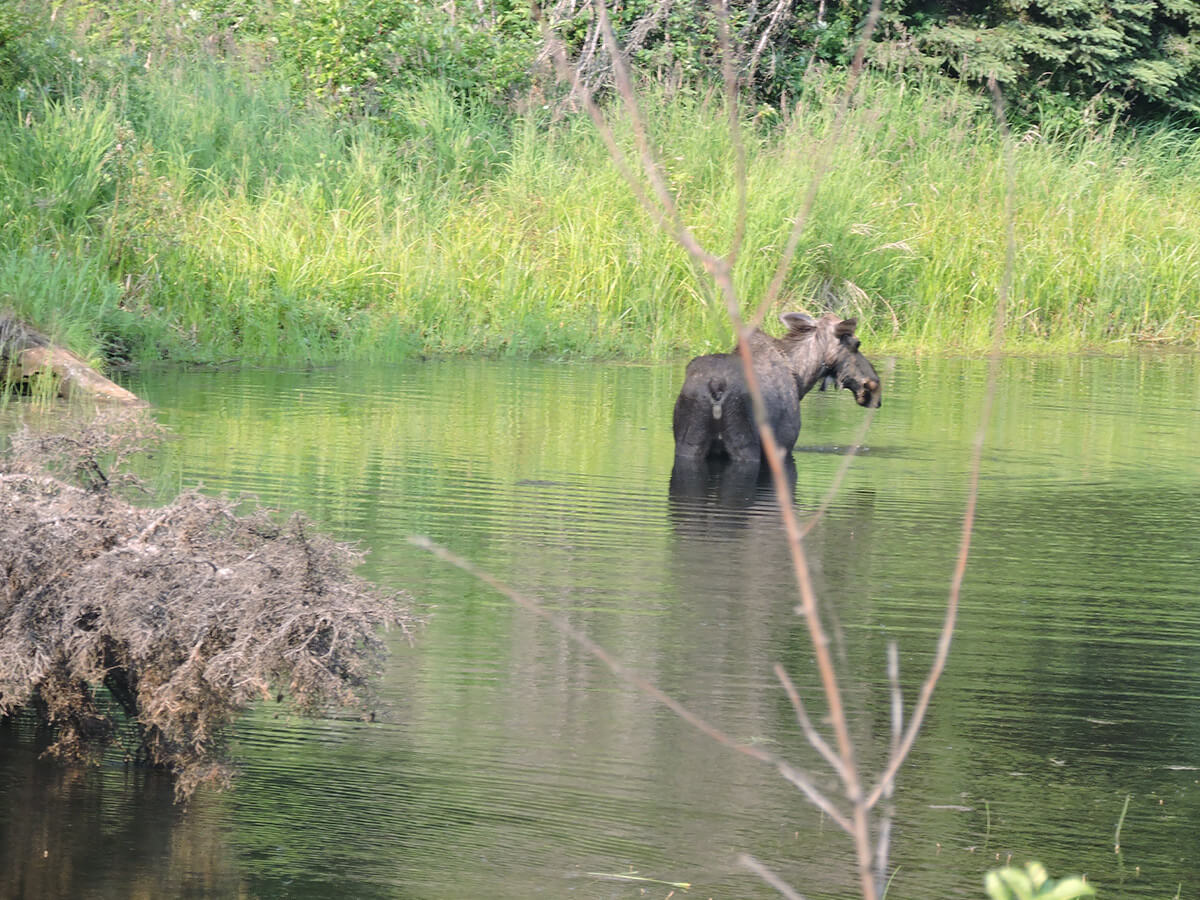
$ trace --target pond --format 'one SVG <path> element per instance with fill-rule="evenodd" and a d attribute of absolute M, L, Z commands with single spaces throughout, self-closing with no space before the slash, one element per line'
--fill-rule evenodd
<path fill-rule="evenodd" d="M 0 728 L 0 896 L 19 897 L 666 898 L 681 887 L 600 877 L 625 874 L 692 885 L 688 897 L 765 898 L 779 896 L 735 863 L 740 852 L 756 855 L 809 898 L 852 896 L 850 842 L 770 768 L 712 743 L 536 617 L 407 541 L 424 534 L 474 562 L 591 636 L 625 664 L 738 740 L 760 743 L 833 784 L 806 745 L 772 667 L 782 662 L 820 717 L 818 683 L 772 495 L 754 479 L 672 478 L 671 410 L 683 366 L 442 361 L 350 369 L 153 374 L 132 385 L 180 437 L 158 457 L 162 486 L 251 493 L 279 509 L 303 509 L 330 533 L 368 548 L 365 576 L 412 592 L 430 618 L 412 646 L 396 633 L 375 719 L 298 720 L 268 704 L 241 721 L 230 745 L 241 771 L 234 790 L 173 806 L 169 778 L 109 761 L 87 770 L 46 761 L 21 727 Z M 1005 359 L 984 461 L 978 524 L 949 665 L 896 794 L 891 897 L 982 897 L 982 873 L 1005 860 L 1041 859 L 1055 876 L 1086 873 L 1104 896 L 1194 897 L 1200 883 L 1200 375 L 1193 355 Z M 905 698 L 911 703 L 933 655 L 956 549 L 988 365 L 983 360 L 899 359 L 887 379 L 884 402 L 827 513 L 806 541 L 864 766 L 878 766 L 888 737 L 887 644 L 898 641 Z M 795 500 L 803 515 L 820 505 L 866 415 L 845 392 L 808 396 L 796 462 Z M 1118 855 L 1113 836 L 1128 797 Z"/>

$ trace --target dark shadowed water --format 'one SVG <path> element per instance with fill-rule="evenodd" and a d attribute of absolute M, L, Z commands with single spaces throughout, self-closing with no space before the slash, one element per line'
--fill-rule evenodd
<path fill-rule="evenodd" d="M 807 634 L 792 610 L 796 594 L 770 494 L 752 475 L 672 471 L 670 412 L 683 367 L 454 361 L 369 369 L 156 375 L 134 385 L 182 438 L 162 456 L 166 483 L 257 494 L 267 504 L 305 510 L 330 532 L 368 547 L 367 576 L 409 590 L 431 609 L 429 624 L 411 648 L 396 634 L 376 722 L 296 720 L 264 707 L 241 722 L 232 745 L 242 772 L 233 792 L 200 794 L 186 810 L 173 806 L 168 778 L 111 763 L 85 770 L 43 761 L 22 727 L 0 728 L 0 897 L 667 898 L 670 885 L 606 880 L 595 872 L 691 883 L 694 898 L 778 897 L 735 864 L 741 851 L 760 857 L 809 898 L 853 896 L 849 842 L 770 769 L 713 744 L 535 618 L 406 542 L 426 534 L 554 609 L 640 673 L 741 741 L 753 741 L 820 772 L 771 669 L 781 661 L 821 713 Z M 1086 873 L 1104 897 L 1197 897 L 1200 888 L 1200 368 L 1191 354 L 1006 361 L 986 450 L 977 533 L 949 668 L 897 793 L 891 898 L 982 897 L 982 874 L 999 861 L 1041 859 L 1054 875 Z M 905 696 L 911 701 L 930 660 L 952 569 L 987 365 L 980 361 L 898 360 L 863 450 L 808 547 L 865 764 L 877 764 L 887 735 L 886 643 L 899 641 Z M 816 508 L 866 414 L 844 393 L 809 396 L 796 461 L 795 499 L 802 511 Z M 1118 855 L 1113 833 L 1128 796 Z"/>

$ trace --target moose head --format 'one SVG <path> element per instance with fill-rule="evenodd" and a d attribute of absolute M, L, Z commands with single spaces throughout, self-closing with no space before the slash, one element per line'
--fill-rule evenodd
<path fill-rule="evenodd" d="M 858 404 L 864 407 L 875 408 L 881 406 L 881 384 L 878 374 L 870 362 L 860 351 L 860 342 L 855 333 L 857 320 L 853 318 L 843 320 L 832 314 L 826 314 L 817 319 L 802 313 L 788 311 L 779 318 L 789 329 L 782 341 L 802 396 L 817 382 L 830 382 L 853 393 Z"/>

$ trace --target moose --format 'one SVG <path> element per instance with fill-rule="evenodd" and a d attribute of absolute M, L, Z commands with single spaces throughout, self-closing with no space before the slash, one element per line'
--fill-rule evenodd
<path fill-rule="evenodd" d="M 853 392 L 858 405 L 870 408 L 881 406 L 881 383 L 874 367 L 859 351 L 855 319 L 843 319 L 828 313 L 816 319 L 799 312 L 786 312 L 779 317 L 789 331 L 780 339 L 755 329 L 748 340 L 755 375 L 764 402 L 769 426 L 782 455 L 790 454 L 798 438 L 801 424 L 800 401 L 816 384 L 830 381 Z M 684 382 L 674 408 L 673 423 L 676 460 L 695 460 L 726 457 L 735 462 L 759 462 L 764 453 L 741 358 L 736 352 L 698 356 L 688 363 Z"/>

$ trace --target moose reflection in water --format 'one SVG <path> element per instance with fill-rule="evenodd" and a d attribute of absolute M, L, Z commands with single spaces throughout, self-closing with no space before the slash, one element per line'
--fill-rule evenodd
<path fill-rule="evenodd" d="M 769 468 L 760 465 L 759 461 L 747 462 L 718 457 L 697 459 L 677 458 L 672 469 L 669 490 L 671 516 L 676 533 L 699 537 L 731 537 L 753 521 L 765 517 L 771 519 L 771 527 L 778 528 L 774 517 L 777 507 Z M 794 460 L 790 456 L 784 459 L 784 471 L 790 490 L 794 492 L 797 476 Z"/>
<path fill-rule="evenodd" d="M 851 390 L 860 406 L 877 408 L 881 402 L 881 384 L 874 367 L 859 351 L 859 341 L 855 334 L 856 321 L 827 314 L 818 319 L 791 311 L 779 317 L 789 330 L 783 338 L 776 338 L 756 329 L 749 339 L 753 367 L 764 402 L 769 425 L 782 454 L 790 454 L 800 434 L 800 401 L 817 383 L 831 378 L 837 385 Z M 676 460 L 727 457 L 735 461 L 757 464 L 764 453 L 740 356 L 734 352 L 697 357 L 688 364 L 684 382 L 674 408 L 673 424 Z"/>
<path fill-rule="evenodd" d="M 670 478 L 668 511 L 671 534 L 667 584 L 676 601 L 668 606 L 670 614 L 685 618 L 692 634 L 704 633 L 705 637 L 680 650 L 679 682 L 664 681 L 660 686 L 691 697 L 698 710 L 720 716 L 720 709 L 704 707 L 709 699 L 728 695 L 730 673 L 751 681 L 763 673 L 750 662 L 762 663 L 762 648 L 771 647 L 777 658 L 806 653 L 809 639 L 800 619 L 781 618 L 781 609 L 790 609 L 797 599 L 794 572 L 769 466 L 719 458 L 700 460 L 676 459 Z M 812 583 L 821 597 L 838 597 L 837 607 L 824 610 L 833 639 L 843 640 L 838 625 L 845 613 L 853 617 L 871 604 L 871 580 L 876 565 L 871 549 L 878 541 L 878 512 L 874 490 L 853 490 L 842 495 L 804 540 Z M 802 522 L 808 521 L 825 486 L 827 466 L 797 466 L 793 456 L 782 459 L 788 494 L 800 493 L 796 510 Z M 766 696 L 752 694 L 746 701 L 763 704 L 761 714 L 768 721 L 775 715 Z M 882 648 L 872 645 L 868 652 L 882 654 Z"/>

